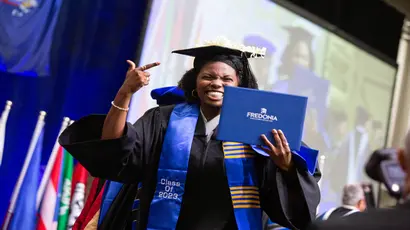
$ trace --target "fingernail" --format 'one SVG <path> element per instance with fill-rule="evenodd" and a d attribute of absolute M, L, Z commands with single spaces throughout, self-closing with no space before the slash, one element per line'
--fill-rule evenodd
<path fill-rule="evenodd" d="M 276 129 L 273 129 L 272 132 L 275 133 L 277 132 Z"/>
<path fill-rule="evenodd" d="M 279 128 L 278 132 L 282 132 L 281 128 L 280 130 Z"/>

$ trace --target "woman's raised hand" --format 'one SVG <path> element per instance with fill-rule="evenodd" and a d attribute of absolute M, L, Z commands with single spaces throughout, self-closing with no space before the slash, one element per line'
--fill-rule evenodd
<path fill-rule="evenodd" d="M 126 78 L 121 88 L 121 91 L 126 93 L 128 94 L 132 94 L 136 92 L 144 86 L 148 85 L 150 80 L 150 73 L 145 71 L 152 68 L 157 66 L 161 64 L 158 62 L 156 62 L 139 67 L 136 67 L 135 63 L 127 59 L 127 63 L 130 65 L 126 74 Z"/>
<path fill-rule="evenodd" d="M 283 132 L 280 130 L 273 129 L 272 132 L 275 141 L 275 145 L 272 144 L 265 135 L 260 136 L 265 143 L 265 144 L 268 148 L 264 147 L 260 147 L 269 154 L 271 158 L 277 166 L 283 170 L 288 171 L 292 166 L 292 154 L 290 149 L 286 138 Z"/>

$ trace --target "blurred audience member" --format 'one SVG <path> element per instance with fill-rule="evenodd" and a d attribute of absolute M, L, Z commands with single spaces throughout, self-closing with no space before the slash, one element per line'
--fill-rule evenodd
<path fill-rule="evenodd" d="M 318 217 L 318 219 L 322 220 L 326 220 L 330 219 L 339 218 L 351 215 L 355 213 L 362 212 L 366 209 L 366 201 L 364 192 L 360 184 L 349 184 L 351 185 L 346 185 L 343 189 L 342 206 L 335 208 L 329 210 Z"/>
<path fill-rule="evenodd" d="M 410 157 L 410 129 L 406 136 L 405 143 L 405 147 L 398 152 L 398 159 L 402 168 L 406 175 L 403 198 L 404 202 L 393 208 L 389 209 L 373 209 L 363 213 L 344 218 L 325 221 L 320 221 L 315 223 L 310 226 L 309 230 L 321 230 L 332 229 L 336 230 L 340 229 L 359 230 L 365 230 L 370 229 L 374 230 L 383 229 L 406 230 L 410 229 Z"/>

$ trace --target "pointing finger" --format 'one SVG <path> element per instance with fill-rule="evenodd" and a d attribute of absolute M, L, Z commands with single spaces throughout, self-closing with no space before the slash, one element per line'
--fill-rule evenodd
<path fill-rule="evenodd" d="M 153 62 L 155 63 L 148 64 L 138 68 L 139 70 L 144 71 L 157 66 L 161 64 L 158 62 Z"/>
<path fill-rule="evenodd" d="M 129 71 L 135 69 L 136 66 L 134 62 L 130 60 L 127 60 L 128 65 L 129 63 L 129 68 L 128 69 Z"/>

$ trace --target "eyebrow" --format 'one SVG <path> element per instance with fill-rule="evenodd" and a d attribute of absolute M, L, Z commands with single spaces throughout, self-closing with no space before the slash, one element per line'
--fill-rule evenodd
<path fill-rule="evenodd" d="M 217 74 L 210 72 L 204 72 L 206 71 L 202 72 L 202 76 L 203 75 L 218 76 L 220 75 L 218 75 Z M 229 77 L 233 77 L 236 75 L 232 75 L 226 74 L 220 77 L 224 77 L 223 78 Z"/>

